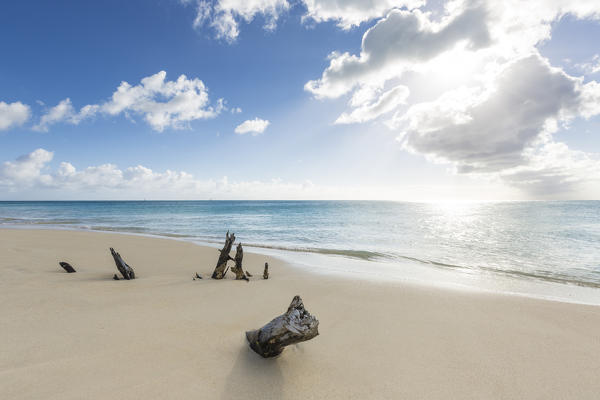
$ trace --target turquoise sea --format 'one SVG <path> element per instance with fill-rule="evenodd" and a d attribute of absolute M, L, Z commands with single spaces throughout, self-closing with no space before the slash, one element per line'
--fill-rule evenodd
<path fill-rule="evenodd" d="M 118 232 L 166 236 L 215 246 L 222 243 L 226 230 L 233 231 L 243 244 L 259 252 L 283 254 L 300 264 L 319 272 L 344 273 L 372 277 L 423 280 L 433 283 L 449 282 L 462 285 L 534 295 L 543 286 L 542 295 L 600 303 L 600 201 L 504 202 L 490 203 L 419 203 L 362 201 L 66 201 L 62 202 L 0 202 L 0 227 L 46 227 Z M 580 292 L 576 288 L 585 288 L 584 297 Z"/>

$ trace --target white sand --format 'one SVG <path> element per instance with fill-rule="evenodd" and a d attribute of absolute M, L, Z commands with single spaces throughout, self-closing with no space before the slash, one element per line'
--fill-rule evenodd
<path fill-rule="evenodd" d="M 256 276 L 250 283 L 230 280 L 191 280 L 196 271 L 208 278 L 218 255 L 217 250 L 177 241 L 111 234 L 42 230 L 0 230 L 0 399 L 470 399 L 600 399 L 600 307 L 561 303 L 502 295 L 465 292 L 399 284 L 380 284 L 305 273 L 276 259 L 245 253 L 245 267 Z M 302 295 L 306 308 L 320 319 L 320 337 L 287 349 L 276 359 L 262 359 L 246 346 L 244 331 L 258 327 L 285 311 L 294 294 Z M 110 278 L 117 271 L 107 247 L 115 247 L 140 277 L 133 281 L 114 281 Z M 70 261 L 79 272 L 67 275 L 57 261 Z M 272 278 L 265 282 L 261 277 L 264 261 L 269 261 Z"/>

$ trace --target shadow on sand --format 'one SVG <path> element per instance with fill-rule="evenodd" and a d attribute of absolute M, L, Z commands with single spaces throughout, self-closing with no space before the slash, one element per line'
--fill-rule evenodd
<path fill-rule="evenodd" d="M 281 370 L 280 361 L 277 357 L 268 359 L 264 359 L 250 349 L 247 344 L 240 349 L 235 363 L 228 376 L 221 399 L 226 400 L 254 398 L 267 399 L 284 399 L 283 391 L 284 379 Z"/>

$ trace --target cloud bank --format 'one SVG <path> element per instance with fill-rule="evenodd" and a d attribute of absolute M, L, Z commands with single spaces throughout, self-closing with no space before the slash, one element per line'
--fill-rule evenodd
<path fill-rule="evenodd" d="M 315 185 L 309 180 L 298 182 L 285 182 L 280 179 L 241 181 L 230 181 L 226 176 L 218 179 L 201 180 L 186 172 L 169 170 L 158 172 L 142 165 L 120 168 L 114 164 L 105 164 L 78 169 L 69 162 L 60 162 L 56 168 L 52 169 L 50 164 L 54 156 L 53 152 L 41 148 L 11 161 L 6 161 L 0 164 L 0 198 L 19 198 L 22 193 L 29 194 L 41 199 L 53 198 L 68 199 L 128 199 L 143 198 L 166 199 L 296 199 L 355 197 L 360 194 L 358 189 L 332 188 Z"/>

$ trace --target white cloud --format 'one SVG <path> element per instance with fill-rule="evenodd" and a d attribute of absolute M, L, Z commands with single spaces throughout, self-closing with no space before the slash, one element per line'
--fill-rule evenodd
<path fill-rule="evenodd" d="M 421 7 L 425 4 L 425 0 L 347 0 L 343 1 L 335 0 L 303 0 L 307 10 L 305 17 L 313 20 L 318 23 L 332 20 L 337 21 L 339 27 L 343 29 L 349 29 L 354 26 L 358 26 L 363 22 L 382 17 L 390 10 L 394 8 L 404 8 L 412 9 Z"/>
<path fill-rule="evenodd" d="M 39 123 L 33 127 L 35 130 L 44 131 L 48 131 L 48 126 L 54 124 L 58 122 L 67 121 L 73 123 L 77 119 L 74 119 L 76 112 L 73 107 L 70 99 L 67 98 L 59 102 L 60 103 L 55 106 L 49 109 L 47 113 L 42 116 Z"/>
<path fill-rule="evenodd" d="M 142 79 L 140 85 L 132 86 L 126 82 L 122 82 L 118 89 L 114 92 L 110 101 L 102 105 L 102 110 L 110 115 L 114 115 L 129 111 L 142 114 L 147 123 L 154 129 L 161 132 L 165 127 L 180 128 L 183 123 L 199 119 L 205 119 L 215 117 L 223 108 L 223 101 L 219 100 L 215 108 L 209 105 L 208 90 L 200 79 L 189 79 L 184 75 L 180 75 L 176 81 L 165 81 L 166 71 L 161 71 L 156 74 Z"/>
<path fill-rule="evenodd" d="M 180 75 L 176 81 L 165 81 L 166 71 L 161 71 L 156 74 L 143 78 L 138 85 L 133 86 L 123 80 L 108 102 L 100 104 L 86 105 L 76 112 L 69 98 L 61 101 L 42 116 L 39 123 L 33 128 L 43 131 L 47 131 L 50 125 L 61 122 L 76 124 L 99 113 L 106 115 L 133 114 L 142 115 L 145 121 L 155 130 L 160 132 L 167 128 L 180 129 L 187 123 L 195 120 L 212 118 L 216 116 L 225 108 L 223 99 L 219 99 L 214 107 L 210 105 L 208 91 L 203 82 L 199 78 L 189 79 L 184 75 Z"/>
<path fill-rule="evenodd" d="M 208 26 L 213 29 L 216 38 L 225 40 L 231 42 L 235 41 L 239 35 L 239 26 L 240 22 L 250 23 L 257 15 L 261 15 L 265 20 L 264 29 L 269 30 L 276 29 L 277 21 L 281 13 L 287 11 L 290 7 L 290 3 L 286 0 L 219 0 L 212 2 L 204 0 L 198 0 L 195 2 L 196 8 L 196 16 L 194 22 L 194 28 L 200 28 L 204 26 Z M 190 0 L 183 0 L 182 3 L 187 4 L 194 3 Z"/>
<path fill-rule="evenodd" d="M 22 125 L 29 119 L 31 112 L 29 106 L 20 102 L 8 103 L 0 101 L 0 131 L 3 130 Z"/>
<path fill-rule="evenodd" d="M 265 120 L 258 118 L 251 120 L 247 120 L 242 123 L 235 128 L 235 133 L 240 134 L 252 133 L 253 136 L 263 133 L 269 125 L 271 123 L 267 120 Z"/>
<path fill-rule="evenodd" d="M 39 123 L 32 128 L 39 131 L 47 132 L 50 125 L 61 122 L 67 122 L 74 125 L 78 124 L 83 120 L 96 114 L 100 107 L 97 105 L 89 105 L 85 106 L 78 112 L 73 108 L 70 98 L 66 98 L 53 107 L 48 110 L 48 112 L 41 117 Z"/>
<path fill-rule="evenodd" d="M 16 186 L 19 187 L 34 185 L 45 185 L 51 181 L 51 177 L 42 173 L 43 168 L 53 159 L 53 153 L 42 149 L 38 149 L 28 154 L 19 157 L 14 161 L 6 161 L 0 165 L 0 185 L 10 187 Z"/>

